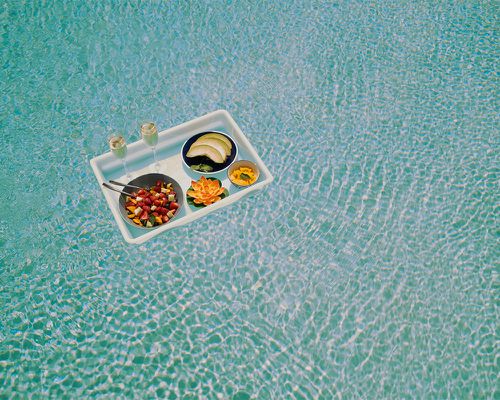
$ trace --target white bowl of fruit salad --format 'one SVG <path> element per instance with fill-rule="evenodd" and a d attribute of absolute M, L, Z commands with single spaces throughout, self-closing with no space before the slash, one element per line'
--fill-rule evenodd
<path fill-rule="evenodd" d="M 179 212 L 183 204 L 183 196 L 181 187 L 175 180 L 165 175 L 157 173 L 152 173 L 140 176 L 130 181 L 123 191 L 131 194 L 132 196 L 121 194 L 119 199 L 120 211 L 123 217 L 129 224 L 141 229 L 151 229 L 156 228 L 171 221 Z"/>

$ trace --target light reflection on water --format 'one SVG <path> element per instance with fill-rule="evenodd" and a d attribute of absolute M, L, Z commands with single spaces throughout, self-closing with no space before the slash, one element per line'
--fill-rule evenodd
<path fill-rule="evenodd" d="M 5 398 L 31 394 L 35 397 L 236 398 L 494 398 L 496 380 L 497 272 L 498 135 L 494 6 L 481 2 L 459 4 L 316 2 L 235 4 L 96 3 L 63 4 L 57 1 L 50 5 L 7 3 L 3 12 L 1 147 L 0 191 L 7 206 L 0 211 L 0 382 Z M 121 131 L 131 141 L 138 139 L 137 121 L 152 119 L 161 130 L 220 108 L 230 111 L 276 178 L 263 193 L 136 247 L 123 243 L 87 161 L 105 150 L 109 129 Z"/>

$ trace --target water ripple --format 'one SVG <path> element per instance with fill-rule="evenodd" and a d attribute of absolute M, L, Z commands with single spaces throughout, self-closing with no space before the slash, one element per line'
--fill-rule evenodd
<path fill-rule="evenodd" d="M 498 269 L 499 127 L 495 53 L 497 12 L 491 4 L 473 1 L 466 4 L 411 2 L 396 7 L 390 2 L 337 2 L 236 3 L 84 2 L 69 4 L 54 0 L 47 5 L 7 2 L 3 11 L 2 79 L 0 192 L 5 205 L 0 212 L 0 397 L 271 399 L 394 398 L 496 398 L 497 374 Z M 276 178 L 263 192 L 139 246 L 127 246 L 117 230 L 88 163 L 92 157 L 106 150 L 106 137 L 112 130 L 122 132 L 131 141 L 138 139 L 137 122 L 149 117 L 164 129 L 222 107 L 230 111 Z"/>

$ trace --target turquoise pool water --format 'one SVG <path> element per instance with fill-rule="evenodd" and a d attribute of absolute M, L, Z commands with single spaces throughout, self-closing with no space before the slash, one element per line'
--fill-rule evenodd
<path fill-rule="evenodd" d="M 211 399 L 498 398 L 499 261 L 498 7 L 491 2 L 469 1 L 289 2 L 117 2 L 9 1 L 1 7 L 1 151 L 0 186 L 3 202 L 0 212 L 0 398 L 128 398 Z M 164 129 L 220 108 L 230 111 L 275 177 L 275 182 L 262 193 L 139 246 L 127 245 L 122 239 L 89 166 L 89 159 L 105 151 L 109 130 L 122 131 L 131 142 L 138 137 L 137 122 L 149 117 Z"/>

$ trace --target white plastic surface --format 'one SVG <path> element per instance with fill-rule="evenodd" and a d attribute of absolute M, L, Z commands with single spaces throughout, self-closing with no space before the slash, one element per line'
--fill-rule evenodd
<path fill-rule="evenodd" d="M 237 124 L 226 110 L 219 110 L 164 131 L 159 133 L 157 152 L 160 163 L 160 168 L 158 172 L 168 175 L 177 181 L 183 190 L 184 204 L 178 215 L 170 222 L 150 230 L 136 228 L 126 223 L 120 213 L 118 201 L 120 194 L 109 190 L 102 186 L 103 182 L 113 179 L 123 182 L 128 182 L 120 162 L 110 151 L 92 159 L 90 163 L 116 222 L 124 238 L 128 243 L 139 244 L 143 243 L 157 235 L 171 229 L 191 222 L 212 212 L 235 202 L 254 191 L 261 189 L 273 181 L 273 177 Z M 237 160 L 246 159 L 254 162 L 260 168 L 260 177 L 254 185 L 246 188 L 238 188 L 230 183 L 226 171 L 213 175 L 209 175 L 220 179 L 229 192 L 229 196 L 209 206 L 202 208 L 195 208 L 189 205 L 185 197 L 186 190 L 191 186 L 191 180 L 197 180 L 201 175 L 195 173 L 185 167 L 182 160 L 181 149 L 183 144 L 188 138 L 197 133 L 209 130 L 216 130 L 221 131 L 231 136 L 238 146 L 238 156 Z M 127 164 L 132 173 L 133 178 L 147 173 L 156 172 L 153 168 L 152 150 L 140 140 L 133 143 L 128 144 Z"/>

